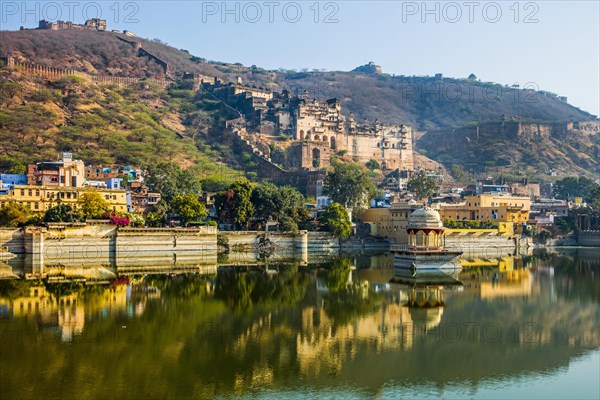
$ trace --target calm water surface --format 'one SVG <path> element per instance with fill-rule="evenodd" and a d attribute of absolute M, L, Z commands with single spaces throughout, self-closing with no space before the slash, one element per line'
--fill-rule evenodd
<path fill-rule="evenodd" d="M 308 267 L 283 265 L 243 268 L 222 267 L 216 275 L 155 275 L 126 277 L 110 285 L 50 284 L 15 281 L 0 281 L 1 355 L 0 378 L 2 399 L 124 398 L 129 399 L 246 398 L 267 399 L 316 397 L 321 398 L 540 398 L 600 398 L 600 249 L 576 249 L 540 253 L 531 258 L 469 259 L 458 280 L 451 279 L 389 283 L 393 273 L 389 256 L 351 256 Z"/>

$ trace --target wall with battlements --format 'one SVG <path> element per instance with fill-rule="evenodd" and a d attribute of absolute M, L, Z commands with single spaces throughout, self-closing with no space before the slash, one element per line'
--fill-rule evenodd
<path fill-rule="evenodd" d="M 44 66 L 31 63 L 18 61 L 12 57 L 8 57 L 3 60 L 9 68 L 15 68 L 25 75 L 36 75 L 51 80 L 59 79 L 68 76 L 78 76 L 90 82 L 101 84 L 116 84 L 123 87 L 130 86 L 143 82 L 153 83 L 164 87 L 168 86 L 171 82 L 167 80 L 151 79 L 145 79 L 126 77 L 94 75 L 79 71 L 68 69 Z"/>

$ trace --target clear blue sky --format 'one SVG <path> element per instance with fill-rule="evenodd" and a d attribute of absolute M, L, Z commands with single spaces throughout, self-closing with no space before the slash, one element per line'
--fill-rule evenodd
<path fill-rule="evenodd" d="M 600 115 L 600 1 L 472 1 L 443 2 L 401 1 L 266 1 L 246 2 L 197 1 L 75 2 L 74 6 L 64 5 L 67 0 L 54 2 L 27 2 L 27 11 L 21 1 L 2 1 L 0 22 L 2 29 L 14 30 L 23 25 L 31 28 L 41 16 L 55 21 L 59 11 L 63 20 L 68 19 L 71 10 L 76 23 L 100 13 L 108 21 L 109 29 L 129 29 L 141 37 L 158 38 L 175 47 L 189 50 L 192 54 L 212 60 L 241 63 L 266 68 L 348 70 L 372 60 L 382 66 L 385 72 L 404 75 L 432 75 L 439 72 L 452 77 L 465 77 L 473 72 L 483 81 L 522 85 L 532 82 L 538 87 L 567 97 L 570 103 L 596 115 Z"/>

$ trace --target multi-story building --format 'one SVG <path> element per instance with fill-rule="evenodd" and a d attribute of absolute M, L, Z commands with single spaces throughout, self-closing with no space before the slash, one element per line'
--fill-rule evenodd
<path fill-rule="evenodd" d="M 128 212 L 126 190 L 93 189 L 84 187 L 68 187 L 46 186 L 20 185 L 15 185 L 11 191 L 10 189 L 8 195 L 0 196 L 0 207 L 4 207 L 11 202 L 15 202 L 24 205 L 32 210 L 33 212 L 42 213 L 55 206 L 62 204 L 68 204 L 75 208 L 79 207 L 78 201 L 82 194 L 88 191 L 96 191 L 105 199 L 112 211 L 119 212 Z"/>
<path fill-rule="evenodd" d="M 554 225 L 556 218 L 567 217 L 569 213 L 569 205 L 566 200 L 550 199 L 540 199 L 532 203 L 530 213 L 530 223 L 540 225 Z"/>
<path fill-rule="evenodd" d="M 539 198 L 541 193 L 541 187 L 539 182 L 532 182 L 526 179 L 524 179 L 517 181 L 510 181 L 504 178 L 495 179 L 489 176 L 488 178 L 478 181 L 476 185 L 476 194 L 511 194 L 517 196 L 527 196 L 531 198 Z"/>
<path fill-rule="evenodd" d="M 161 193 L 156 193 L 148 192 L 146 188 L 142 188 L 138 191 L 128 192 L 127 195 L 129 199 L 128 203 L 129 207 L 129 212 L 140 213 L 145 214 L 154 209 L 161 199 Z"/>
<path fill-rule="evenodd" d="M 335 98 L 325 100 L 309 99 L 306 91 L 297 97 L 286 90 L 276 93 L 262 89 L 232 84 L 222 85 L 217 84 L 209 88 L 216 96 L 233 106 L 243 115 L 243 129 L 252 129 L 256 135 L 263 134 L 271 138 L 278 134 L 286 134 L 292 136 L 293 142 L 284 148 L 287 155 L 284 167 L 292 170 L 311 171 L 321 170 L 330 166 L 330 157 L 339 153 L 349 156 L 356 162 L 364 165 L 370 161 L 377 161 L 383 170 L 398 170 L 409 173 L 414 170 L 413 146 L 413 133 L 410 126 L 366 121 L 356 122 L 352 113 L 347 117 L 342 114 L 341 101 Z"/>
<path fill-rule="evenodd" d="M 384 170 L 414 171 L 413 149 L 412 145 L 413 139 L 412 130 L 409 126 L 384 124 L 377 121 L 370 123 L 366 121 L 357 124 L 352 113 L 347 119 L 341 114 L 340 100 L 332 99 L 326 101 L 310 100 L 302 100 L 297 107 L 295 115 L 295 124 L 294 137 L 303 147 L 301 164 L 303 168 L 312 164 L 315 169 L 328 166 L 329 155 L 342 151 L 349 155 L 357 162 L 364 164 L 372 160 L 377 161 Z"/>
<path fill-rule="evenodd" d="M 104 181 L 107 185 L 107 187 L 111 187 L 108 181 L 110 179 L 127 177 L 127 182 L 141 182 L 143 179 L 141 172 L 138 168 L 130 166 L 117 166 L 113 165 L 109 166 L 95 165 L 89 165 L 85 167 L 85 176 L 87 181 Z"/>
<path fill-rule="evenodd" d="M 61 161 L 42 162 L 28 165 L 27 170 L 27 185 L 33 185 L 67 187 L 80 187 L 84 186 L 85 180 L 85 166 L 82 160 L 73 160 L 72 153 L 63 153 Z"/>
<path fill-rule="evenodd" d="M 393 240 L 397 244 L 408 244 L 408 235 L 406 230 L 410 216 L 416 209 L 420 207 L 415 201 L 394 203 L 390 207 L 384 208 L 371 208 L 360 212 L 358 218 L 364 223 L 370 225 L 370 235 L 377 236 Z"/>
<path fill-rule="evenodd" d="M 495 194 L 482 194 L 474 196 L 466 196 L 464 202 L 457 204 L 438 203 L 433 206 L 440 212 L 442 220 L 471 220 L 485 222 L 506 222 L 523 223 L 528 221 L 531 204 L 531 199 L 528 197 L 523 197 Z"/>

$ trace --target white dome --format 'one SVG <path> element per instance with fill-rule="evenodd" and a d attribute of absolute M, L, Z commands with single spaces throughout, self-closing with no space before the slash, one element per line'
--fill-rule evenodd
<path fill-rule="evenodd" d="M 422 208 L 414 211 L 411 215 L 409 219 L 408 228 L 417 228 L 415 229 L 424 228 L 442 228 L 443 226 L 440 215 L 436 210 L 429 208 Z"/>

